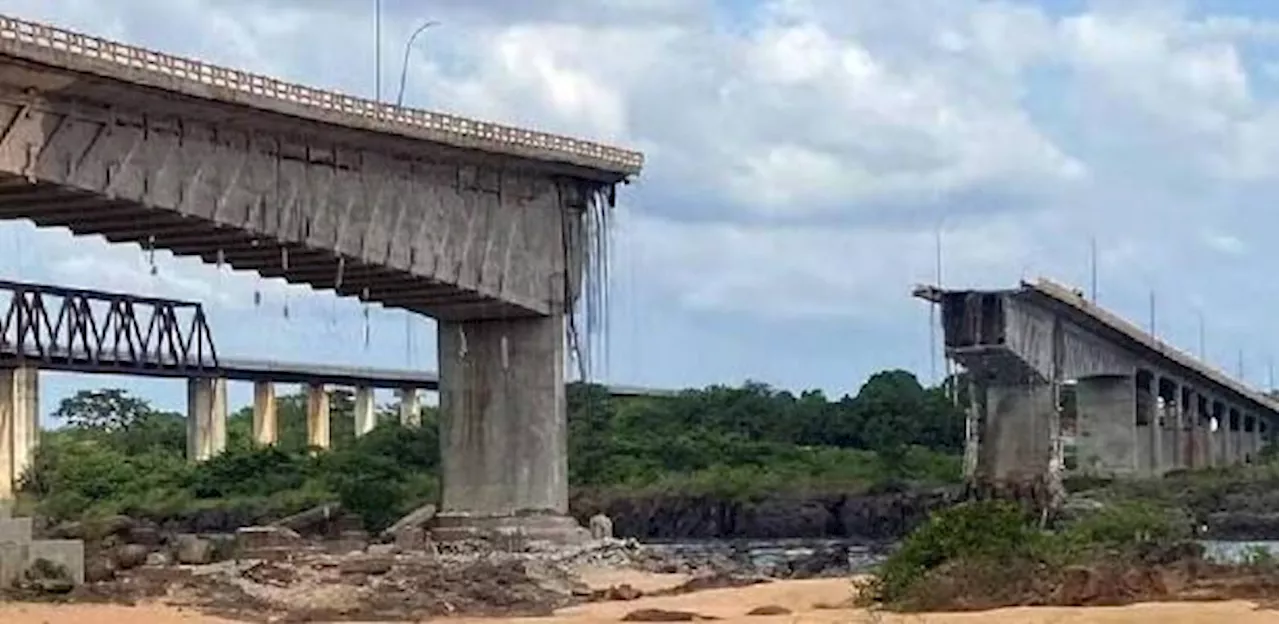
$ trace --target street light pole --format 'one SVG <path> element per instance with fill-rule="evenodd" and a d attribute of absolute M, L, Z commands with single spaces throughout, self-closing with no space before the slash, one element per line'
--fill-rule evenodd
<path fill-rule="evenodd" d="M 435 21 L 426 21 L 414 31 L 406 42 L 404 49 L 396 105 L 401 106 L 402 104 L 406 81 L 407 73 L 407 66 L 412 46 L 417 37 L 428 28 L 440 24 Z"/>

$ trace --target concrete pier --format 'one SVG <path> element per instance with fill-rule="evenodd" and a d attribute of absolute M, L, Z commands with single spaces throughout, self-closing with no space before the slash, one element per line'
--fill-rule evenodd
<path fill-rule="evenodd" d="M 553 317 L 438 323 L 438 354 L 440 369 L 440 430 L 442 465 L 442 500 L 435 533 L 440 540 L 482 535 L 517 528 L 529 538 L 574 542 L 587 538 L 587 532 L 568 516 L 567 435 L 564 378 L 564 317 Z"/>
<path fill-rule="evenodd" d="M 1078 380 L 1076 388 L 1078 470 L 1082 473 L 1097 476 L 1113 476 L 1134 474 L 1136 468 L 1137 440 L 1135 386 L 1133 377 L 1124 375 L 1086 377 Z"/>
<path fill-rule="evenodd" d="M 188 379 L 187 448 L 187 456 L 189 461 L 204 461 L 224 451 L 226 447 L 226 425 L 227 415 L 226 380 L 221 378 L 201 377 Z"/>
<path fill-rule="evenodd" d="M 253 440 L 260 445 L 271 445 L 276 443 L 278 439 L 278 422 L 274 383 L 270 381 L 256 381 L 254 385 L 253 424 Z"/>
<path fill-rule="evenodd" d="M 420 394 L 417 388 L 411 387 L 406 387 L 398 389 L 397 394 L 399 401 L 399 413 L 400 423 L 406 427 L 416 427 L 421 426 L 421 413 Z"/>
<path fill-rule="evenodd" d="M 10 500 L 14 498 L 22 476 L 32 464 L 39 437 L 39 370 L 32 367 L 0 368 L 0 500 Z"/>
<path fill-rule="evenodd" d="M 986 391 L 986 408 L 981 429 L 976 472 L 979 480 L 985 482 L 1033 482 L 1049 474 L 1052 448 L 1052 425 L 1056 409 L 1052 388 L 1048 383 L 1022 386 L 989 386 Z"/>
<path fill-rule="evenodd" d="M 358 387 L 355 392 L 353 409 L 354 417 L 354 431 L 357 438 L 370 432 L 376 427 L 377 417 L 374 396 L 374 389 L 370 387 Z"/>
<path fill-rule="evenodd" d="M 325 384 L 307 384 L 306 389 L 306 419 L 308 447 L 315 449 L 328 449 L 331 445 L 329 396 Z"/>

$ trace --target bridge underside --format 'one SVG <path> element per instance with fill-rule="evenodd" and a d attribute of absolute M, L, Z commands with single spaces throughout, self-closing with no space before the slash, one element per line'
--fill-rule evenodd
<path fill-rule="evenodd" d="M 542 316 L 564 310 L 576 287 L 584 219 L 590 204 L 605 196 L 621 176 L 370 132 L 141 87 L 7 58 L 0 66 L 0 218 L 17 219 L 159 249 L 395 307 L 410 309 L 446 321 Z"/>

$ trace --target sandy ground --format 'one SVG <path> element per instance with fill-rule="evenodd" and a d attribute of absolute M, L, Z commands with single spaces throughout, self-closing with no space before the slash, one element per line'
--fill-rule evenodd
<path fill-rule="evenodd" d="M 1280 614 L 1275 610 L 1258 610 L 1248 602 L 1178 603 L 1151 603 L 1120 607 L 1053 608 L 1018 608 L 972 613 L 894 615 L 850 609 L 814 609 L 815 604 L 836 604 L 850 596 L 850 582 L 842 578 L 799 581 L 784 581 L 742 588 L 705 591 L 677 596 L 646 598 L 628 602 L 593 603 L 565 609 L 550 617 L 502 620 L 454 618 L 447 620 L 453 624 L 592 624 L 618 621 L 626 614 L 637 609 L 650 608 L 687 611 L 720 618 L 726 622 L 748 622 L 760 624 L 838 623 L 842 624 L 877 623 L 947 624 L 951 623 L 1030 624 L 1193 624 L 1227 622 L 1231 624 L 1274 623 Z M 4 604 L 0 606 L 0 622 L 7 624 L 51 624 L 62 622 L 81 624 L 228 624 L 227 620 L 164 606 Z M 587 574 L 585 580 L 595 587 L 627 582 L 642 590 L 657 590 L 683 581 L 680 575 L 642 575 L 634 573 L 602 570 Z M 747 611 L 763 605 L 777 605 L 792 610 L 791 616 L 746 616 Z"/>

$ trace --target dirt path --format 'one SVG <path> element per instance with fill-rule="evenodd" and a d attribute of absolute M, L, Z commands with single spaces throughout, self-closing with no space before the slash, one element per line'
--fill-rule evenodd
<path fill-rule="evenodd" d="M 740 588 L 706 591 L 678 596 L 643 598 L 634 601 L 597 603 L 571 607 L 546 618 L 508 619 L 449 618 L 448 624 L 598 624 L 618 622 L 623 615 L 639 609 L 679 610 L 721 618 L 727 623 L 746 622 L 753 624 L 876 624 L 1192 624 L 1227 621 L 1231 624 L 1276 623 L 1277 610 L 1258 610 L 1248 602 L 1152 603 L 1121 607 L 1041 608 L 1017 608 L 975 613 L 893 615 L 846 609 L 815 609 L 813 605 L 838 603 L 849 596 L 849 582 L 841 578 L 804 581 L 786 581 Z M 135 606 L 87 605 L 0 604 L 0 622 L 7 624 L 45 624 L 70 621 L 79 624 L 229 624 L 228 620 L 158 605 Z M 676 578 L 658 579 L 626 576 L 622 573 L 610 572 L 609 583 L 633 582 L 651 589 L 677 582 Z M 773 604 L 793 611 L 791 615 L 765 616 L 746 616 L 752 608 Z"/>

